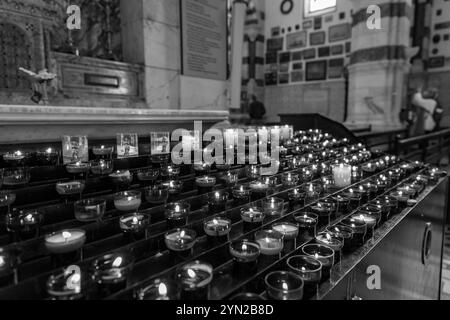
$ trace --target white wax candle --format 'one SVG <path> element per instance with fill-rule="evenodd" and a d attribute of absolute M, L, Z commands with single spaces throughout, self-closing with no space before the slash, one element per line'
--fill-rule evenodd
<path fill-rule="evenodd" d="M 340 166 L 334 166 L 333 169 L 333 175 L 336 187 L 340 188 L 344 188 L 349 186 L 351 183 L 351 176 L 352 170 L 350 165 L 342 164 L 338 165 Z"/>
<path fill-rule="evenodd" d="M 75 251 L 79 249 L 84 245 L 86 239 L 85 230 L 67 230 L 59 232 L 46 236 L 45 241 L 45 245 L 48 251 L 55 254 L 61 254 Z"/>
<path fill-rule="evenodd" d="M 280 239 L 276 239 L 267 237 L 256 240 L 260 247 L 261 254 L 269 256 L 279 255 L 283 248 L 283 243 Z"/>

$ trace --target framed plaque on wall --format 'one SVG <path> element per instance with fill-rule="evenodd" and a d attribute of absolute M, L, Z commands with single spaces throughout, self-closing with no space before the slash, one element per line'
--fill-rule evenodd
<path fill-rule="evenodd" d="M 351 32 L 352 28 L 350 24 L 349 23 L 346 23 L 342 24 L 329 27 L 329 42 L 334 42 L 346 40 L 350 38 L 351 36 Z"/>
<path fill-rule="evenodd" d="M 327 77 L 327 62 L 326 60 L 322 60 L 320 61 L 315 61 L 306 63 L 306 81 L 314 81 L 325 80 Z"/>
<path fill-rule="evenodd" d="M 299 31 L 301 32 L 297 32 L 290 34 L 287 35 L 287 50 L 291 50 L 305 47 L 306 45 L 306 31 Z"/>
<path fill-rule="evenodd" d="M 325 41 L 326 35 L 324 31 L 318 31 L 320 32 L 315 32 L 310 34 L 310 45 L 312 46 L 317 45 L 321 45 L 325 43 Z"/>

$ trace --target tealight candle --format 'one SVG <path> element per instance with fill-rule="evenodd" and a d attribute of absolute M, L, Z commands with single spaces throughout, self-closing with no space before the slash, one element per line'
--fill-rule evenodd
<path fill-rule="evenodd" d="M 194 301 L 208 300 L 210 288 L 210 284 L 213 278 L 213 267 L 208 263 L 203 262 L 199 261 L 195 261 L 186 264 L 179 268 L 176 274 L 176 281 L 180 284 L 181 288 L 181 300 L 196 300 Z"/>
<path fill-rule="evenodd" d="M 365 242 L 366 235 L 368 231 L 368 229 L 367 224 L 364 219 L 347 218 L 343 220 L 339 223 L 341 224 L 352 229 L 353 233 L 353 243 L 352 247 L 355 248 L 362 246 Z"/>
<path fill-rule="evenodd" d="M 351 219 L 362 221 L 366 223 L 367 227 L 366 238 L 372 238 L 374 233 L 375 228 L 377 224 L 377 219 L 373 216 L 368 213 L 360 211 L 357 212 L 357 213 L 351 216 Z"/>
<path fill-rule="evenodd" d="M 360 208 L 359 211 L 370 214 L 372 216 L 376 219 L 376 223 L 375 228 L 376 228 L 380 225 L 382 218 L 382 214 L 381 209 L 377 206 L 370 204 L 369 204 Z"/>
<path fill-rule="evenodd" d="M 252 180 L 257 179 L 260 177 L 261 171 L 259 167 L 254 165 L 249 165 L 251 166 L 246 166 L 245 169 L 246 174 L 247 178 L 251 179 Z"/>
<path fill-rule="evenodd" d="M 60 195 L 65 196 L 78 194 L 78 195 L 82 193 L 85 187 L 85 183 L 82 181 L 71 181 L 69 182 L 65 182 L 57 183 L 56 186 L 56 190 Z"/>
<path fill-rule="evenodd" d="M 404 185 L 397 188 L 397 191 L 402 193 L 402 194 L 406 195 L 411 199 L 415 198 L 416 191 L 408 185 Z"/>
<path fill-rule="evenodd" d="M 3 171 L 3 185 L 6 187 L 16 187 L 26 185 L 30 180 L 30 169 L 27 167 L 16 167 L 12 168 L 4 168 Z"/>
<path fill-rule="evenodd" d="M 173 281 L 164 279 L 156 279 L 149 284 L 143 288 L 137 290 L 136 295 L 137 300 L 179 300 L 179 292 L 177 286 Z"/>
<path fill-rule="evenodd" d="M 7 153 L 3 155 L 3 160 L 8 161 L 16 161 L 18 162 L 24 159 L 25 157 L 25 153 L 19 150 L 12 153 Z"/>
<path fill-rule="evenodd" d="M 118 170 L 108 175 L 110 176 L 109 177 L 115 185 L 119 188 L 124 188 L 126 187 L 132 182 L 133 178 L 129 170 Z"/>
<path fill-rule="evenodd" d="M 294 214 L 293 218 L 298 225 L 299 227 L 299 238 L 303 240 L 312 238 L 316 236 L 316 231 L 319 219 L 319 215 L 309 212 L 300 212 L 295 214 Z"/>
<path fill-rule="evenodd" d="M 269 185 L 266 184 L 265 181 L 257 180 L 259 181 L 254 181 L 250 183 L 251 195 L 251 201 L 254 202 L 263 198 L 267 196 L 269 189 Z"/>
<path fill-rule="evenodd" d="M 353 210 L 360 206 L 362 198 L 362 194 L 360 192 L 356 192 L 355 189 L 351 188 L 349 190 L 342 193 L 341 192 L 341 196 L 348 198 L 350 200 L 349 205 L 349 211 Z"/>
<path fill-rule="evenodd" d="M 28 240 L 34 238 L 38 235 L 39 231 L 40 224 L 42 220 L 42 215 L 39 211 L 35 210 L 31 210 L 25 211 L 22 210 L 18 212 L 14 210 L 6 215 L 6 227 L 7 231 L 11 233 L 13 237 L 13 242 L 23 241 Z"/>
<path fill-rule="evenodd" d="M 203 176 L 207 175 L 210 171 L 211 169 L 211 165 L 207 163 L 202 163 L 200 164 L 194 164 L 193 167 L 195 174 L 199 176 Z"/>
<path fill-rule="evenodd" d="M 80 269 L 78 273 L 72 268 L 68 267 L 51 275 L 48 279 L 46 285 L 47 292 L 51 300 L 81 300 L 90 298 L 90 292 L 93 285 L 92 279 L 88 273 Z"/>
<path fill-rule="evenodd" d="M 332 166 L 333 178 L 334 178 L 335 186 L 339 188 L 344 188 L 350 186 L 351 182 L 351 166 L 346 164 L 339 164 L 341 165 L 336 165 Z"/>
<path fill-rule="evenodd" d="M 201 177 L 197 177 L 195 180 L 196 185 L 197 185 L 199 195 L 200 194 L 205 194 L 211 192 L 213 188 L 216 184 L 216 178 L 212 176 L 203 176 Z"/>
<path fill-rule="evenodd" d="M 318 287 L 322 277 L 322 265 L 320 261 L 312 257 L 308 256 L 303 256 L 294 256 L 290 257 L 287 261 L 287 265 L 290 271 L 300 276 L 304 283 L 304 299 L 310 299 L 316 296 Z"/>
<path fill-rule="evenodd" d="M 305 204 L 306 193 L 305 192 L 298 189 L 295 189 L 288 192 L 288 196 L 290 208 L 291 212 L 292 211 L 299 208 L 300 207 L 304 206 Z"/>
<path fill-rule="evenodd" d="M 282 176 L 282 183 L 285 188 L 295 187 L 298 184 L 299 180 L 299 176 L 295 174 L 287 173 Z"/>
<path fill-rule="evenodd" d="M 104 160 L 102 159 L 98 161 L 93 161 L 90 168 L 92 173 L 96 175 L 109 175 L 113 170 L 113 162 L 110 160 Z"/>
<path fill-rule="evenodd" d="M 396 199 L 398 204 L 398 210 L 401 211 L 407 207 L 407 203 L 410 198 L 411 197 L 407 194 L 405 194 L 401 191 L 390 192 L 390 196 Z"/>
<path fill-rule="evenodd" d="M 231 230 L 231 220 L 225 218 L 219 217 L 214 217 L 208 219 L 204 221 L 204 231 L 211 241 L 215 243 L 219 243 L 228 241 L 228 237 Z"/>
<path fill-rule="evenodd" d="M 237 206 L 249 203 L 250 201 L 250 194 L 251 190 L 249 187 L 242 185 L 237 185 L 239 186 L 235 186 L 232 190 L 232 194 L 235 201 L 234 200 L 234 205 Z"/>
<path fill-rule="evenodd" d="M 396 198 L 389 196 L 383 196 L 377 199 L 383 204 L 389 207 L 390 209 L 389 213 L 389 217 L 390 217 L 397 214 L 398 212 L 398 202 Z"/>
<path fill-rule="evenodd" d="M 77 261 L 80 259 L 81 252 L 80 252 L 86 240 L 86 232 L 83 230 L 77 230 L 66 230 L 53 233 L 45 236 L 45 246 L 48 251 L 52 254 L 52 265 L 56 268 L 64 265 L 68 265 Z"/>
<path fill-rule="evenodd" d="M 284 244 L 284 248 L 283 249 L 288 253 L 296 249 L 297 245 L 296 241 L 299 234 L 299 228 L 297 224 L 295 224 L 287 222 L 283 222 L 279 223 L 276 223 L 272 225 L 272 230 L 277 232 L 283 235 Z"/>
<path fill-rule="evenodd" d="M 150 224 L 151 219 L 150 215 L 138 213 L 134 213 L 130 215 L 122 216 L 119 221 L 119 225 L 125 237 L 131 241 L 135 241 L 147 238 L 147 229 Z"/>
<path fill-rule="evenodd" d="M 57 254 L 62 254 L 76 251 L 80 249 L 84 245 L 86 238 L 86 234 L 84 230 L 73 229 L 75 230 L 66 230 L 50 234 L 45 237 L 45 246 L 50 253 Z"/>
<path fill-rule="evenodd" d="M 335 206 L 330 203 L 320 202 L 316 205 L 311 206 L 311 210 L 319 216 L 319 225 L 324 225 L 326 226 L 330 224 L 332 215 L 335 210 Z"/>
<path fill-rule="evenodd" d="M 71 174 L 83 174 L 89 172 L 90 168 L 90 163 L 78 161 L 78 162 L 67 164 L 66 167 L 67 172 Z"/>
<path fill-rule="evenodd" d="M 307 198 L 311 199 L 309 200 L 313 200 L 317 199 L 322 191 L 322 187 L 321 184 L 315 183 L 308 183 L 303 187 L 305 192 L 306 192 Z"/>
<path fill-rule="evenodd" d="M 332 198 L 336 203 L 337 205 L 336 212 L 339 214 L 346 214 L 349 212 L 350 198 L 340 195 L 338 195 Z"/>
<path fill-rule="evenodd" d="M 301 300 L 303 297 L 303 288 L 304 284 L 302 278 L 298 275 L 294 273 L 290 272 L 280 271 L 270 272 L 265 278 L 265 281 L 267 293 L 270 298 L 276 300 Z"/>
<path fill-rule="evenodd" d="M 10 212 L 10 206 L 15 202 L 16 198 L 16 194 L 10 191 L 6 190 L 2 190 L 1 192 L 0 190 L 0 207 L 7 207 L 8 211 L 8 215 Z"/>
<path fill-rule="evenodd" d="M 148 203 L 157 205 L 164 204 L 167 202 L 169 195 L 169 187 L 168 185 L 158 184 L 160 185 L 151 186 L 146 188 L 145 191 L 145 196 Z"/>
<path fill-rule="evenodd" d="M 255 207 L 244 207 L 246 208 L 241 208 L 241 217 L 243 221 L 243 227 L 244 233 L 248 233 L 249 232 L 257 229 L 262 226 L 263 222 L 265 218 L 265 214 L 262 210 L 261 208 Z"/>
<path fill-rule="evenodd" d="M 104 216 L 106 207 L 106 200 L 89 199 L 87 200 L 81 200 L 74 203 L 74 209 L 75 217 L 78 221 L 83 222 L 89 222 L 96 221 L 100 220 Z"/>
<path fill-rule="evenodd" d="M 19 252 L 18 249 L 12 249 L 0 248 L 0 287 L 6 287 L 11 285 L 15 285 L 18 283 L 18 279 L 17 268 L 20 262 Z"/>
<path fill-rule="evenodd" d="M 107 254 L 97 259 L 92 263 L 93 277 L 94 280 L 97 285 L 97 294 L 99 299 L 107 297 L 126 288 L 134 265 L 134 258 L 130 253 L 122 252 L 113 253 Z"/>
<path fill-rule="evenodd" d="M 260 248 L 257 243 L 246 240 L 241 240 L 230 243 L 230 253 L 233 258 L 233 276 L 239 278 L 246 277 L 250 275 L 256 270 L 257 266 L 257 262 L 260 255 Z"/>
<path fill-rule="evenodd" d="M 227 192 L 221 191 L 216 191 L 212 193 L 211 193 L 208 198 L 208 207 L 210 212 L 213 213 L 217 213 L 221 212 L 226 211 L 226 207 L 228 199 L 229 194 Z"/>
<path fill-rule="evenodd" d="M 273 217 L 277 216 L 281 216 L 286 208 L 285 209 L 285 204 L 284 199 L 271 197 L 272 198 L 264 199 L 262 201 L 262 207 L 266 216 Z"/>
<path fill-rule="evenodd" d="M 101 158 L 111 158 L 115 147 L 102 145 L 100 146 L 94 146 L 92 150 L 93 154 L 98 157 Z"/>
<path fill-rule="evenodd" d="M 160 173 L 159 169 L 155 169 L 150 168 L 146 169 L 142 169 L 137 172 L 137 177 L 140 182 L 146 185 L 154 183 L 157 179 L 159 177 Z"/>
<path fill-rule="evenodd" d="M 323 232 L 318 234 L 315 239 L 315 242 L 321 245 L 323 245 L 329 247 L 334 250 L 335 254 L 335 264 L 339 263 L 341 259 L 341 252 L 343 248 L 344 244 L 344 239 L 340 238 L 337 237 L 332 234 L 327 232 Z"/>
<path fill-rule="evenodd" d="M 174 197 L 178 195 L 182 192 L 183 186 L 184 185 L 182 181 L 178 180 L 170 180 L 162 183 L 162 185 L 166 186 L 168 187 L 168 191 L 170 196 Z"/>
<path fill-rule="evenodd" d="M 182 169 L 178 166 L 173 166 L 168 165 L 170 166 L 163 166 L 160 173 L 162 177 L 171 179 L 175 178 L 180 174 L 181 170 Z"/>
<path fill-rule="evenodd" d="M 255 242 L 259 244 L 261 252 L 262 257 L 270 258 L 268 260 L 273 260 L 279 258 L 283 249 L 283 235 L 279 233 L 272 230 L 263 230 L 255 232 Z"/>
<path fill-rule="evenodd" d="M 190 212 L 190 204 L 186 202 L 178 202 L 174 203 L 166 204 L 165 210 L 165 214 L 167 222 L 168 229 L 171 229 L 184 226 L 187 224 L 188 216 Z"/>
<path fill-rule="evenodd" d="M 168 249 L 180 255 L 189 256 L 196 242 L 196 237 L 197 235 L 195 231 L 188 229 L 175 229 L 170 231 L 165 234 L 165 243 Z"/>
<path fill-rule="evenodd" d="M 302 182 L 308 182 L 312 180 L 313 176 L 313 171 L 310 170 L 310 168 L 302 168 L 300 174 L 300 175 Z"/>
<path fill-rule="evenodd" d="M 331 226 L 326 229 L 327 233 L 334 237 L 338 238 L 343 239 L 344 243 L 343 250 L 344 252 L 349 253 L 353 250 L 353 230 L 349 227 L 348 227 L 341 225 L 334 225 L 336 226 Z"/>
<path fill-rule="evenodd" d="M 114 204 L 116 209 L 120 211 L 124 211 L 127 212 L 132 211 L 136 211 L 138 210 L 140 206 L 142 201 L 141 198 L 141 192 L 139 191 L 124 191 L 126 192 L 121 192 L 114 195 Z"/>
<path fill-rule="evenodd" d="M 331 269 L 335 262 L 335 254 L 334 250 L 327 246 L 318 244 L 308 244 L 302 248 L 302 252 L 306 255 L 312 257 L 317 260 L 321 262 L 322 266 L 322 283 L 330 278 Z"/>

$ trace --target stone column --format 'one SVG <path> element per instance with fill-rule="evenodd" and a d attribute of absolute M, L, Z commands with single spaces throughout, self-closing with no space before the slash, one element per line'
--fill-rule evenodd
<path fill-rule="evenodd" d="M 374 128 L 387 129 L 400 127 L 399 113 L 405 100 L 405 81 L 410 68 L 409 58 L 410 46 L 410 31 L 412 12 L 412 0 L 352 0 L 354 10 L 352 36 L 352 51 L 349 69 L 348 115 L 347 124 L 372 124 Z M 381 10 L 381 29 L 370 30 L 367 25 L 367 20 L 372 15 L 367 13 L 367 7 L 374 4 L 379 6 Z"/>

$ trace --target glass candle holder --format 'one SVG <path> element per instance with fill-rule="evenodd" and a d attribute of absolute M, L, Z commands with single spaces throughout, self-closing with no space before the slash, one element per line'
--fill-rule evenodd
<path fill-rule="evenodd" d="M 399 191 L 393 191 L 395 192 L 391 192 L 390 195 L 391 197 L 397 200 L 398 207 L 398 211 L 402 211 L 404 209 L 408 206 L 408 201 L 410 198 L 408 194 L 404 194 L 403 192 Z"/>
<path fill-rule="evenodd" d="M 397 191 L 401 192 L 406 195 L 409 196 L 409 199 L 413 199 L 416 198 L 416 190 L 412 188 L 411 187 L 410 185 L 406 184 L 405 185 L 401 185 L 401 186 L 397 188 Z"/>
<path fill-rule="evenodd" d="M 113 164 L 112 160 L 106 160 L 102 159 L 100 160 L 91 162 L 90 171 L 95 175 L 108 175 L 112 173 L 113 169 Z"/>
<path fill-rule="evenodd" d="M 3 171 L 3 186 L 6 188 L 15 188 L 28 184 L 30 180 L 30 169 L 27 167 L 16 167 L 12 168 L 4 168 Z"/>
<path fill-rule="evenodd" d="M 190 204 L 186 202 L 177 202 L 173 203 L 165 205 L 165 215 L 168 229 L 172 229 L 184 226 L 187 224 L 188 216 L 190 212 Z"/>
<path fill-rule="evenodd" d="M 213 189 L 216 184 L 216 178 L 212 176 L 200 176 L 202 177 L 198 177 L 195 179 L 195 183 L 198 189 L 198 193 L 200 194 L 204 194 L 212 192 Z"/>
<path fill-rule="evenodd" d="M 210 212 L 213 213 L 218 213 L 226 211 L 227 207 L 227 203 L 229 194 L 226 192 L 222 190 L 218 191 L 216 191 L 212 193 L 208 196 L 208 207 Z"/>
<path fill-rule="evenodd" d="M 333 178 L 334 178 L 335 186 L 339 188 L 343 188 L 347 187 L 351 185 L 352 170 L 350 165 L 344 164 L 340 163 L 342 164 L 332 166 Z"/>
<path fill-rule="evenodd" d="M 317 235 L 315 239 L 315 243 L 329 247 L 334 250 L 335 256 L 335 264 L 339 263 L 341 259 L 341 254 L 344 244 L 344 239 L 339 237 L 334 236 L 334 234 L 327 232 L 322 232 Z"/>
<path fill-rule="evenodd" d="M 17 269 L 21 261 L 20 257 L 21 251 L 15 247 L 9 248 L 0 248 L 0 287 L 5 287 L 18 284 L 18 274 Z"/>
<path fill-rule="evenodd" d="M 230 243 L 230 253 L 233 258 L 233 276 L 239 279 L 247 277 L 254 273 L 257 268 L 257 264 L 260 253 L 260 248 L 257 243 L 246 240 L 241 240 Z"/>
<path fill-rule="evenodd" d="M 128 188 L 131 183 L 133 179 L 133 177 L 129 170 L 118 170 L 110 174 L 109 173 L 109 178 L 110 178 L 112 182 L 116 187 L 118 189 Z"/>
<path fill-rule="evenodd" d="M 214 217 L 205 220 L 203 224 L 204 231 L 210 241 L 214 244 L 223 243 L 228 241 L 232 223 L 231 220 L 221 217 Z"/>
<path fill-rule="evenodd" d="M 267 262 L 276 260 L 281 257 L 281 253 L 283 249 L 283 235 L 279 233 L 272 230 L 262 230 L 256 232 L 254 236 L 256 242 L 260 247 L 261 255 L 261 259 Z"/>
<path fill-rule="evenodd" d="M 181 171 L 181 167 L 173 165 L 163 165 L 161 168 L 160 175 L 165 179 L 171 179 L 171 180 L 179 176 L 179 175 Z"/>
<path fill-rule="evenodd" d="M 376 227 L 377 223 L 377 218 L 369 213 L 367 212 L 358 211 L 358 212 L 350 217 L 352 219 L 361 221 L 366 223 L 367 227 L 366 235 L 366 239 L 374 238 L 373 237 L 374 231 Z"/>
<path fill-rule="evenodd" d="M 350 218 L 346 218 L 341 221 L 340 224 L 347 227 L 351 228 L 353 233 L 353 239 L 352 248 L 357 248 L 364 245 L 366 236 L 368 229 L 367 225 L 365 221 L 365 220 Z"/>
<path fill-rule="evenodd" d="M 262 227 L 264 219 L 265 219 L 265 215 L 264 211 L 260 208 L 255 206 L 247 206 L 249 207 L 241 208 L 241 217 L 243 221 L 243 227 L 244 233 L 247 233 L 255 230 L 261 227 Z"/>
<path fill-rule="evenodd" d="M 270 272 L 265 278 L 266 291 L 268 295 L 271 299 L 278 300 L 302 300 L 303 296 L 303 288 L 304 284 L 302 278 L 298 275 L 294 273 L 290 272 L 280 271 Z"/>
<path fill-rule="evenodd" d="M 297 245 L 297 240 L 299 233 L 299 228 L 297 224 L 286 222 L 282 222 L 278 223 L 274 223 L 271 227 L 273 231 L 277 232 L 283 235 L 283 238 L 284 244 L 283 248 L 286 253 L 288 253 L 296 249 Z"/>
<path fill-rule="evenodd" d="M 186 264 L 179 268 L 176 274 L 176 281 L 180 284 L 181 288 L 181 294 L 180 296 L 181 300 L 198 301 L 205 300 L 209 299 L 210 284 L 213 278 L 213 267 L 208 263 L 203 262 L 199 261 L 195 261 Z"/>
<path fill-rule="evenodd" d="M 94 146 L 92 150 L 93 154 L 98 158 L 103 159 L 108 159 L 112 158 L 112 155 L 114 151 L 114 147 L 113 146 L 109 146 L 101 145 L 99 146 Z"/>
<path fill-rule="evenodd" d="M 184 183 L 182 181 L 178 180 L 170 180 L 168 181 L 162 182 L 162 186 L 163 185 L 168 187 L 169 197 L 175 197 L 181 194 L 181 191 L 182 193 Z"/>
<path fill-rule="evenodd" d="M 86 200 L 81 200 L 74 203 L 74 208 L 75 218 L 81 222 L 85 222 L 100 221 L 103 217 L 105 213 L 106 207 L 106 201 L 99 199 L 88 199 Z"/>
<path fill-rule="evenodd" d="M 309 244 L 302 247 L 302 252 L 306 255 L 312 257 L 317 260 L 321 262 L 322 266 L 322 277 L 321 282 L 327 281 L 330 277 L 331 269 L 335 262 L 335 257 L 334 250 L 327 246 L 322 245 L 318 244 Z"/>
<path fill-rule="evenodd" d="M 330 224 L 332 215 L 334 213 L 335 207 L 334 205 L 330 203 L 320 202 L 315 205 L 311 206 L 311 211 L 319 216 L 319 225 L 324 226 L 326 226 Z"/>
<path fill-rule="evenodd" d="M 211 170 L 211 165 L 208 163 L 202 163 L 200 164 L 195 164 L 193 165 L 193 169 L 196 175 L 199 176 L 203 176 L 208 175 Z"/>
<path fill-rule="evenodd" d="M 147 214 L 137 213 L 133 213 L 133 214 L 122 216 L 119 221 L 119 225 L 124 237 L 130 241 L 136 241 L 148 238 L 147 237 L 147 230 L 150 225 L 151 220 L 151 216 Z"/>
<path fill-rule="evenodd" d="M 296 223 L 298 224 L 299 228 L 299 239 L 305 240 L 308 239 L 313 238 L 316 236 L 316 232 L 319 219 L 319 217 L 317 214 L 310 212 L 300 212 L 294 214 L 293 217 Z"/>
<path fill-rule="evenodd" d="M 309 183 L 303 186 L 303 190 L 306 192 L 307 199 L 312 200 L 316 200 L 320 195 L 323 189 L 321 184 L 319 183 Z"/>
<path fill-rule="evenodd" d="M 278 177 L 276 176 L 265 176 L 260 178 L 264 183 L 265 184 L 269 186 L 269 188 L 276 188 L 278 184 Z"/>
<path fill-rule="evenodd" d="M 55 268 L 67 265 L 74 263 L 78 261 L 82 258 L 81 250 L 86 240 L 86 231 L 79 229 L 73 229 L 71 230 L 65 230 L 46 235 L 45 238 L 45 246 L 48 251 L 52 254 L 52 264 Z"/>
<path fill-rule="evenodd" d="M 341 193 L 340 195 L 349 199 L 350 200 L 349 205 L 349 211 L 350 211 L 354 210 L 360 206 L 362 199 L 362 195 L 360 192 L 356 192 L 355 189 L 351 188 L 349 190 Z"/>
<path fill-rule="evenodd" d="M 5 223 L 6 229 L 12 236 L 12 242 L 24 241 L 35 238 L 39 235 L 39 231 L 40 225 L 42 221 L 42 215 L 39 211 L 35 210 L 21 210 L 19 211 L 13 210 L 13 212 L 6 215 Z"/>
<path fill-rule="evenodd" d="M 65 182 L 57 183 L 56 186 L 56 190 L 59 195 L 66 197 L 66 200 L 69 196 L 76 195 L 82 196 L 81 195 L 84 190 L 85 186 L 85 182 L 83 181 L 71 181 L 69 182 Z"/>
<path fill-rule="evenodd" d="M 196 242 L 197 235 L 195 231 L 188 229 L 184 229 L 177 228 L 179 229 L 174 229 L 170 231 L 165 234 L 165 242 L 166 246 L 170 251 L 175 253 L 180 256 L 187 257 L 191 255 L 194 246 Z"/>
<path fill-rule="evenodd" d="M 14 152 L 9 152 L 3 155 L 3 160 L 7 162 L 19 163 L 23 160 L 24 160 L 27 155 L 27 154 L 19 150 Z"/>
<path fill-rule="evenodd" d="M 105 298 L 113 294 L 126 288 L 134 265 L 134 257 L 130 253 L 124 252 L 108 253 L 95 260 L 92 264 L 92 275 L 97 287 L 97 298 L 100 299 Z"/>
<path fill-rule="evenodd" d="M 161 300 L 159 301 L 179 300 L 180 295 L 177 284 L 174 281 L 166 279 L 155 279 L 148 284 L 144 287 L 137 290 L 135 295 L 137 300 Z"/>
<path fill-rule="evenodd" d="M 70 163 L 66 165 L 66 171 L 71 174 L 76 175 L 83 174 L 87 174 L 90 170 L 90 164 L 91 163 L 78 161 L 79 162 Z"/>
<path fill-rule="evenodd" d="M 262 207 L 266 216 L 269 217 L 277 217 L 282 216 L 286 208 L 284 200 L 280 198 L 270 197 L 272 198 L 264 199 L 262 201 Z"/>
<path fill-rule="evenodd" d="M 166 203 L 169 197 L 169 185 L 159 184 L 158 185 L 152 186 L 145 188 L 145 193 L 146 201 L 151 204 L 155 205 L 159 205 L 164 204 Z"/>
<path fill-rule="evenodd" d="M 89 273 L 76 266 L 71 266 L 58 271 L 49 277 L 46 283 L 46 288 L 48 295 L 51 300 L 62 300 L 67 301 L 82 300 L 86 300 L 90 298 L 90 294 L 93 288 L 93 282 Z"/>
<path fill-rule="evenodd" d="M 5 207 L 7 208 L 7 212 L 9 215 L 11 211 L 10 209 L 11 205 L 15 202 L 16 198 L 16 194 L 11 191 L 7 190 L 1 190 L 0 193 L 0 208 Z"/>
<path fill-rule="evenodd" d="M 232 189 L 232 193 L 234 200 L 234 205 L 237 206 L 245 204 L 248 204 L 250 201 L 250 196 L 251 190 L 249 187 L 242 185 L 237 185 Z"/>
<path fill-rule="evenodd" d="M 140 206 L 142 201 L 141 198 L 141 192 L 139 191 L 126 191 L 124 192 L 120 192 L 115 194 L 114 197 L 114 203 L 115 207 L 118 211 L 127 212 L 134 212 L 138 210 Z"/>
<path fill-rule="evenodd" d="M 270 189 L 269 185 L 265 183 L 266 182 L 262 180 L 258 180 L 250 183 L 251 195 L 251 202 L 254 202 L 266 197 L 267 196 Z"/>
<path fill-rule="evenodd" d="M 376 223 L 375 228 L 377 228 L 380 226 L 382 219 L 382 215 L 381 208 L 377 206 L 370 204 L 363 206 L 358 210 L 361 212 L 367 213 L 374 217 L 376 219 Z"/>
<path fill-rule="evenodd" d="M 239 177 L 238 173 L 228 172 L 227 172 L 220 177 L 220 180 L 224 182 L 227 187 L 235 186 L 238 182 L 239 181 Z"/>
<path fill-rule="evenodd" d="M 338 195 L 332 198 L 335 202 L 337 206 L 336 209 L 336 213 L 340 214 L 338 215 L 343 215 L 349 213 L 350 211 L 350 199 L 347 197 L 340 195 Z"/>
<path fill-rule="evenodd" d="M 327 233 L 336 238 L 339 238 L 343 240 L 343 252 L 348 253 L 352 252 L 353 248 L 353 230 L 349 227 L 342 225 L 333 225 L 335 226 L 330 226 L 326 229 Z"/>
<path fill-rule="evenodd" d="M 283 174 L 281 179 L 282 183 L 282 185 L 286 188 L 296 187 L 299 182 L 299 177 L 297 174 L 287 173 L 285 174 Z"/>
<path fill-rule="evenodd" d="M 288 196 L 290 209 L 292 211 L 299 208 L 304 206 L 305 204 L 306 193 L 303 191 L 297 188 L 288 192 Z"/>
<path fill-rule="evenodd" d="M 146 169 L 142 169 L 137 171 L 137 177 L 138 181 L 145 185 L 150 185 L 155 183 L 155 182 L 158 178 L 160 174 L 160 170 L 158 169 L 148 168 Z"/>
<path fill-rule="evenodd" d="M 376 172 L 377 168 L 377 167 L 374 163 L 370 162 L 369 163 L 363 164 L 362 167 L 363 176 L 366 177 L 368 177 L 372 175 Z"/>
<path fill-rule="evenodd" d="M 389 207 L 390 211 L 389 212 L 389 217 L 396 215 L 398 212 L 398 203 L 397 199 L 388 195 L 384 195 L 386 196 L 379 197 L 377 200 L 388 207 Z"/>
<path fill-rule="evenodd" d="M 290 271 L 300 276 L 304 283 L 304 294 L 303 299 L 310 299 L 316 296 L 318 287 L 322 277 L 322 265 L 320 261 L 312 257 L 303 255 L 291 256 L 287 261 L 287 265 Z"/>

